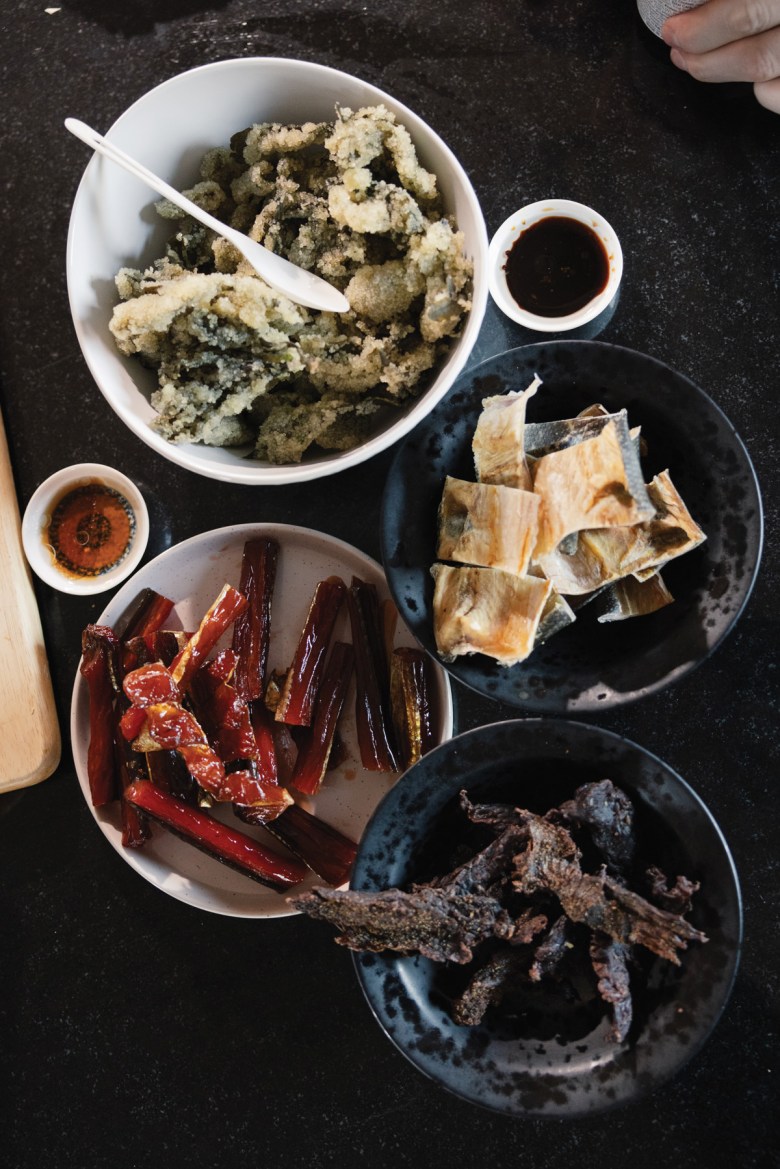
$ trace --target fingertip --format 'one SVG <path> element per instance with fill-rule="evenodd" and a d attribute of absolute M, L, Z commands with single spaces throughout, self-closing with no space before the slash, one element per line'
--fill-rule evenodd
<path fill-rule="evenodd" d="M 666 20 L 662 26 L 660 34 L 663 41 L 670 47 L 674 46 L 675 42 L 675 18 L 671 17 Z"/>
<path fill-rule="evenodd" d="M 765 108 L 772 112 L 780 114 L 780 78 L 755 83 L 753 87 L 755 96 L 758 102 Z"/>
<path fill-rule="evenodd" d="M 671 50 L 670 57 L 671 61 L 675 66 L 683 71 L 688 72 L 688 68 L 685 56 L 679 49 L 673 47 Z"/>

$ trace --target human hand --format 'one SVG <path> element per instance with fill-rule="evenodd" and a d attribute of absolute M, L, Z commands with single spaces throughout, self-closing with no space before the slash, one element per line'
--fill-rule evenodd
<path fill-rule="evenodd" d="M 697 7 L 669 18 L 663 25 L 662 38 L 671 48 L 671 62 L 698 80 L 706 82 L 752 82 L 756 99 L 768 109 L 780 114 L 780 0 L 709 0 Z"/>

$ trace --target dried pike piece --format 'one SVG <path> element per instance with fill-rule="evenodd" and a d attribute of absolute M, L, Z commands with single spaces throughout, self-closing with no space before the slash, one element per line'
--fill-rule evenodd
<path fill-rule="evenodd" d="M 185 804 L 157 788 L 149 781 L 140 781 L 130 786 L 125 793 L 127 800 L 135 807 L 170 831 L 215 859 L 274 889 L 281 890 L 300 883 L 308 873 L 306 867 L 297 860 L 284 858 L 266 848 L 258 841 L 237 830 L 228 827 L 207 814 Z"/>
<path fill-rule="evenodd" d="M 629 980 L 628 961 L 629 951 L 627 946 L 600 932 L 594 932 L 591 938 L 589 950 L 592 964 L 598 979 L 597 985 L 600 996 L 612 1007 L 612 1031 L 611 1038 L 618 1043 L 623 1042 L 627 1036 L 632 1022 L 633 1011 Z"/>
<path fill-rule="evenodd" d="M 609 529 L 580 532 L 577 551 L 572 557 L 564 557 L 557 553 L 542 558 L 541 565 L 558 590 L 567 595 L 588 593 L 631 574 L 649 576 L 670 560 L 690 551 L 705 540 L 705 534 L 692 518 L 671 480 L 667 470 L 653 479 L 646 487 L 654 512 L 652 519 L 632 526 L 617 526 Z"/>
<path fill-rule="evenodd" d="M 434 961 L 449 961 L 464 965 L 472 960 L 474 946 L 491 937 L 505 938 L 512 933 L 512 922 L 508 913 L 494 898 L 472 894 L 456 894 L 420 885 L 409 892 L 393 889 L 373 893 L 324 889 L 318 888 L 290 899 L 290 905 L 311 917 L 327 921 L 341 931 L 335 940 L 340 944 L 359 951 L 381 952 L 389 950 L 405 953 L 416 952 Z"/>
<path fill-rule="evenodd" d="M 627 421 L 627 413 L 625 409 L 612 414 L 597 405 L 588 410 L 598 410 L 598 413 L 582 412 L 574 418 L 535 423 L 527 423 L 524 430 L 524 440 L 525 454 L 537 460 L 547 454 L 573 446 L 581 442 L 598 436 L 611 421 L 621 418 Z"/>
<path fill-rule="evenodd" d="M 634 831 L 634 808 L 629 796 L 607 779 L 582 785 L 576 790 L 572 799 L 562 804 L 552 813 L 548 813 L 548 818 L 586 827 L 596 848 L 608 866 L 618 873 L 626 871 L 632 863 L 636 845 Z"/>
<path fill-rule="evenodd" d="M 405 769 L 413 765 L 435 745 L 436 738 L 433 726 L 433 716 L 431 700 L 428 656 L 423 651 L 408 647 L 400 647 L 392 651 L 390 658 L 390 693 L 392 714 L 400 760 Z"/>
<path fill-rule="evenodd" d="M 576 615 L 566 598 L 553 587 L 550 592 L 541 615 L 535 638 L 536 644 L 540 644 L 548 640 L 557 633 L 572 624 L 576 619 Z"/>
<path fill-rule="evenodd" d="M 536 542 L 540 499 L 532 492 L 494 484 L 470 482 L 447 476 L 439 509 L 439 532 L 437 555 L 439 559 L 486 567 L 493 567 L 521 575 L 526 572 Z"/>
<path fill-rule="evenodd" d="M 346 588 L 343 580 L 335 575 L 317 584 L 292 663 L 286 677 L 275 713 L 275 720 L 293 725 L 308 726 L 312 719 L 317 692 L 325 666 L 326 656 L 332 633 L 344 599 Z"/>
<path fill-rule="evenodd" d="M 600 623 L 610 623 L 648 614 L 659 610 L 674 602 L 674 598 L 658 571 L 653 570 L 646 580 L 639 580 L 634 576 L 629 575 L 608 585 L 601 595 L 598 604 L 599 614 L 596 620 Z"/>
<path fill-rule="evenodd" d="M 457 1024 L 468 1026 L 475 1026 L 481 1023 L 488 1008 L 499 1004 L 512 990 L 518 982 L 527 978 L 527 960 L 524 956 L 510 950 L 498 951 L 479 969 L 475 973 L 462 993 L 454 1002 L 452 1008 L 452 1017 Z"/>
<path fill-rule="evenodd" d="M 569 919 L 606 933 L 616 941 L 637 943 L 679 966 L 678 949 L 685 949 L 690 940 L 705 941 L 705 936 L 681 917 L 657 908 L 604 873 L 593 875 L 582 872 L 579 866 L 579 854 L 566 830 L 528 812 L 529 845 L 523 854 L 516 856 L 514 885 L 517 891 L 529 895 L 538 890 L 546 890 L 555 894 Z"/>
<path fill-rule="evenodd" d="M 523 437 L 527 402 L 536 392 L 542 382 L 537 376 L 525 391 L 516 391 L 483 399 L 481 412 L 472 442 L 476 478 L 483 483 L 498 484 L 528 491 L 532 490 L 532 480 L 525 458 Z"/>
<path fill-rule="evenodd" d="M 610 419 L 598 436 L 544 456 L 535 464 L 533 490 L 543 497 L 540 528 L 534 557 L 546 571 L 544 558 L 555 550 L 561 541 L 571 533 L 591 529 L 636 524 L 652 518 L 656 510 L 644 484 L 638 456 L 629 436 L 625 413 Z"/>
<path fill-rule="evenodd" d="M 446 662 L 463 654 L 486 653 L 504 666 L 511 666 L 525 659 L 532 651 L 540 619 L 552 587 L 549 581 L 531 576 L 518 576 L 498 570 L 475 567 L 453 567 L 437 563 L 430 569 L 435 581 L 433 604 L 434 628 L 438 651 Z"/>

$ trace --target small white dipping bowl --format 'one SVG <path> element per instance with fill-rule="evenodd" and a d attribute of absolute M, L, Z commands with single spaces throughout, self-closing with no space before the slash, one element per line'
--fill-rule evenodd
<path fill-rule="evenodd" d="M 162 456 L 191 471 L 217 480 L 248 485 L 272 485 L 311 480 L 354 466 L 384 450 L 410 431 L 445 395 L 464 366 L 477 339 L 486 308 L 488 288 L 487 234 L 482 213 L 469 177 L 448 146 L 417 114 L 378 88 L 358 78 L 315 63 L 283 58 L 248 58 L 219 61 L 179 74 L 143 95 L 104 133 L 107 138 L 179 190 L 190 187 L 199 176 L 199 163 L 208 148 L 227 145 L 233 135 L 254 123 L 333 120 L 338 105 L 357 109 L 383 103 L 410 132 L 421 164 L 437 176 L 445 210 L 455 217 L 474 267 L 472 307 L 461 332 L 424 393 L 399 410 L 392 423 L 353 449 L 307 457 L 298 465 L 275 465 L 246 456 L 246 450 L 171 443 L 150 428 L 155 415 L 149 398 L 158 385 L 155 372 L 120 354 L 108 327 L 113 309 L 119 300 L 114 281 L 120 267 L 143 268 L 162 253 L 174 226 L 154 213 L 155 194 L 137 179 L 103 157 L 91 157 L 76 195 L 70 221 L 66 262 L 69 299 L 77 337 L 89 369 L 108 403 L 132 432 Z M 71 149 L 84 152 L 84 147 L 74 141 Z M 75 108 L 64 112 L 77 116 L 82 112 Z"/>
<path fill-rule="evenodd" d="M 548 333 L 568 331 L 589 323 L 606 309 L 617 293 L 623 270 L 623 254 L 617 235 L 607 220 L 595 210 L 583 204 L 568 199 L 548 199 L 525 206 L 506 219 L 491 240 L 488 257 L 490 294 L 501 311 L 511 319 L 531 330 Z M 579 310 L 564 316 L 540 316 L 521 307 L 514 298 L 508 288 L 505 269 L 507 254 L 522 233 L 536 223 L 548 217 L 562 217 L 572 219 L 585 225 L 594 231 L 605 247 L 609 266 L 609 275 L 604 289 Z"/>
<path fill-rule="evenodd" d="M 59 591 L 75 595 L 92 595 L 108 591 L 124 580 L 136 569 L 146 549 L 149 533 L 148 511 L 143 497 L 135 484 L 127 477 L 113 468 L 99 463 L 82 463 L 63 468 L 44 481 L 33 494 L 25 510 L 22 522 L 22 539 L 25 555 L 32 569 L 41 580 Z M 47 532 L 53 511 L 59 502 L 70 490 L 97 482 L 115 490 L 127 500 L 134 517 L 133 531 L 126 552 L 114 567 L 96 576 L 75 576 L 59 568 L 47 540 Z"/>

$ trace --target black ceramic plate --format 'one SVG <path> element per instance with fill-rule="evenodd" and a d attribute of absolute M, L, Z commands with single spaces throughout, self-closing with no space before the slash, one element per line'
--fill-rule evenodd
<path fill-rule="evenodd" d="M 454 848 L 471 833 L 456 797 L 462 787 L 477 801 L 505 801 L 542 813 L 570 796 L 580 783 L 609 777 L 629 795 L 635 804 L 639 861 L 657 864 L 666 874 L 682 874 L 702 884 L 687 920 L 707 934 L 708 943 L 691 943 L 678 967 L 652 956 L 631 970 L 634 1020 L 626 1042 L 618 1046 L 608 1038 L 609 1023 L 599 999 L 570 1006 L 558 992 L 542 992 L 521 1012 L 507 1016 L 496 1006 L 478 1027 L 456 1026 L 447 1012 L 448 997 L 464 982 L 463 967 L 392 954 L 359 954 L 354 957 L 361 985 L 375 1016 L 391 1040 L 418 1069 L 461 1098 L 503 1113 L 568 1116 L 598 1111 L 635 1098 L 676 1073 L 707 1039 L 728 998 L 738 965 L 742 931 L 740 891 L 733 861 L 717 824 L 693 790 L 660 760 L 612 732 L 570 721 L 529 719 L 499 723 L 462 734 L 429 753 L 400 780 L 375 811 L 360 844 L 351 887 L 368 890 L 405 886 L 451 870 Z"/>
<path fill-rule="evenodd" d="M 461 375 L 446 398 L 403 442 L 391 466 L 383 502 L 382 554 L 390 590 L 403 617 L 423 647 L 436 656 L 432 619 L 433 582 L 429 570 L 435 560 L 437 510 L 446 474 L 474 479 L 471 443 L 483 397 L 526 387 L 537 373 L 544 383 L 528 404 L 529 421 L 569 418 L 596 401 L 615 411 L 626 407 L 630 425 L 641 425 L 648 451 L 642 463 L 648 480 L 666 467 L 689 509 L 708 536 L 705 544 L 665 566 L 662 575 L 677 600 L 653 615 L 604 625 L 585 607 L 576 623 L 537 648 L 525 662 L 508 669 L 477 653 L 445 665 L 452 675 L 482 694 L 537 714 L 587 711 L 622 704 L 658 690 L 688 673 L 718 646 L 744 609 L 757 574 L 762 542 L 762 507 L 754 470 L 742 442 L 720 409 L 691 381 L 653 358 L 621 347 L 590 341 L 555 341 L 524 346 L 495 356 Z"/>

